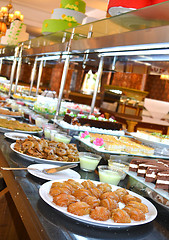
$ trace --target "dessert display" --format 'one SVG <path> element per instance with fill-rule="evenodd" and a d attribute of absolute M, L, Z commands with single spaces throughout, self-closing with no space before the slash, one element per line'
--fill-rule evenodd
<path fill-rule="evenodd" d="M 33 137 L 29 137 L 23 140 L 17 140 L 14 146 L 14 149 L 19 152 L 30 156 L 42 159 L 52 160 L 56 161 L 65 162 L 75 162 L 79 161 L 79 154 L 77 148 L 75 144 L 68 144 L 42 139 L 38 139 Z"/>
<path fill-rule="evenodd" d="M 21 42 L 25 41 L 29 39 L 29 35 L 30 34 L 26 33 L 26 25 L 19 20 L 15 20 L 11 23 L 10 30 L 9 28 L 6 32 L 6 35 L 1 37 L 1 44 L 8 45 L 16 45 L 20 42 Z"/>
<path fill-rule="evenodd" d="M 28 132 L 37 132 L 42 131 L 42 129 L 36 126 L 33 126 L 26 123 L 22 123 L 18 121 L 16 121 L 5 119 L 1 119 L 0 124 L 0 128 L 4 128 L 10 130 L 16 130 Z"/>
<path fill-rule="evenodd" d="M 169 161 L 167 160 L 159 160 L 161 159 L 153 160 L 145 159 L 139 158 L 141 159 L 132 159 L 129 165 L 129 171 L 132 171 L 137 173 L 137 177 L 138 176 L 145 178 L 145 182 L 150 182 L 155 184 L 155 188 L 163 189 L 165 190 L 169 190 Z"/>
<path fill-rule="evenodd" d="M 0 109 L 0 115 L 5 115 L 9 116 L 7 115 L 12 116 L 19 116 L 17 117 L 22 116 L 20 112 L 14 112 L 7 109 L 1 108 Z"/>
<path fill-rule="evenodd" d="M 107 223 L 112 224 L 116 223 L 125 224 L 137 222 L 141 221 L 145 221 L 148 217 L 149 213 L 149 208 L 147 204 L 143 203 L 142 198 L 123 188 L 119 188 L 105 183 L 98 183 L 88 180 L 76 181 L 72 179 L 69 179 L 65 181 L 60 181 L 56 182 L 52 181 L 49 190 L 50 200 L 52 196 L 52 205 L 59 207 L 59 211 L 63 209 L 65 213 L 70 213 L 77 216 L 87 216 L 87 220 L 89 219 Z"/>
<path fill-rule="evenodd" d="M 95 88 L 96 81 L 98 73 L 96 72 L 95 74 L 91 72 L 93 71 L 89 70 L 88 73 L 86 73 L 83 83 L 82 88 L 81 86 L 81 91 L 86 94 L 89 94 L 93 92 Z M 100 92 L 100 83 L 99 85 L 98 92 Z"/>
<path fill-rule="evenodd" d="M 55 92 L 51 91 L 45 91 L 43 94 L 37 97 L 37 101 L 34 104 L 34 108 L 33 106 L 34 111 L 41 113 L 54 115 L 56 112 L 57 104 L 58 100 Z M 60 114 L 64 116 L 68 109 L 71 109 L 72 112 L 84 112 L 89 113 L 91 109 L 91 107 L 84 104 L 78 104 L 71 102 L 66 102 L 62 101 L 61 103 Z M 98 109 L 96 108 L 95 107 L 94 111 L 96 114 L 99 113 Z"/>
<path fill-rule="evenodd" d="M 87 125 L 91 127 L 101 128 L 103 129 L 120 130 L 122 128 L 122 124 L 117 122 L 113 117 L 106 119 L 103 114 L 97 117 L 94 115 L 89 115 L 87 116 L 83 114 L 76 114 L 78 115 L 69 113 L 65 114 L 64 121 L 70 124 L 75 125 L 81 125 L 79 126 Z"/>
<path fill-rule="evenodd" d="M 83 13 L 85 13 L 86 3 L 82 0 L 73 0 L 69 1 L 65 0 L 61 0 L 60 8 L 57 8 L 53 10 L 51 17 L 51 19 L 48 19 L 44 20 L 42 28 L 42 33 L 45 34 L 54 32 L 63 31 L 69 28 L 73 28 L 82 23 L 83 19 L 87 16 Z"/>
<path fill-rule="evenodd" d="M 82 131 L 80 134 L 80 139 L 85 142 L 90 143 L 92 147 L 93 147 L 99 151 L 105 150 L 115 152 L 124 152 L 129 154 L 140 155 L 145 155 L 150 156 L 154 155 L 154 149 L 150 147 L 144 145 L 132 138 L 121 136 L 120 137 L 109 135 L 94 133 L 90 133 L 86 131 L 86 132 L 83 133 Z"/>

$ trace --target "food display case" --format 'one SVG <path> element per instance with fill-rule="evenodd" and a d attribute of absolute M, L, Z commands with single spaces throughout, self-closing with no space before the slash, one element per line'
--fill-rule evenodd
<path fill-rule="evenodd" d="M 9 96 L 11 96 L 15 70 L 17 70 L 15 86 L 18 84 L 21 66 L 23 62 L 29 59 L 32 65 L 32 70 L 29 96 L 31 94 L 35 77 L 35 73 L 38 66 L 38 74 L 36 90 L 36 96 L 38 94 L 44 63 L 48 61 L 54 63 L 62 62 L 64 64 L 54 121 L 58 119 L 66 78 L 70 63 L 82 63 L 83 67 L 88 64 L 95 64 L 98 68 L 98 72 L 95 87 L 92 98 L 90 113 L 93 113 L 97 96 L 98 89 L 103 70 L 105 68 L 113 72 L 116 68 L 116 61 L 125 61 L 140 62 L 158 65 L 160 61 L 167 62 L 169 59 L 169 35 L 167 34 L 169 29 L 169 18 L 168 14 L 169 6 L 169 1 L 163 3 L 135 11 L 77 27 L 64 32 L 60 32 L 27 41 L 16 47 L 6 47 L 1 49 L 0 56 L 3 69 L 3 62 L 10 61 L 12 65 L 10 80 Z M 169 232 L 168 221 L 168 208 L 163 204 L 162 206 L 150 199 L 158 210 L 158 217 L 156 218 L 156 211 L 149 212 L 154 216 L 141 224 L 130 224 L 125 227 L 120 225 L 116 226 L 105 224 L 86 222 L 84 219 L 80 220 L 75 217 L 70 217 L 57 209 L 52 208 L 39 197 L 39 188 L 44 183 L 44 179 L 37 178 L 24 171 L 12 172 L 2 171 L 6 186 L 2 194 L 10 193 L 9 199 L 15 207 L 22 231 L 18 233 L 21 239 L 39 239 L 91 239 L 110 239 L 114 238 L 123 239 L 152 239 L 167 240 Z M 10 142 L 0 135 L 1 149 L 1 166 L 6 167 L 27 167 L 31 162 L 15 154 L 10 147 Z M 144 184 L 139 178 L 127 176 L 124 181 L 120 181 L 120 186 L 125 187 L 137 191 L 147 197 L 146 188 Z M 83 179 L 99 180 L 97 171 L 90 173 L 85 173 L 77 166 L 76 170 Z"/>

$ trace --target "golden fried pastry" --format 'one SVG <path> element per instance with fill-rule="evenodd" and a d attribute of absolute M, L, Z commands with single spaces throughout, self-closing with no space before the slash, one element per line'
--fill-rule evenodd
<path fill-rule="evenodd" d="M 110 192 L 112 188 L 108 183 L 100 183 L 102 184 L 98 184 L 97 187 L 98 188 L 104 193 L 106 192 Z"/>
<path fill-rule="evenodd" d="M 75 190 L 73 194 L 77 199 L 81 200 L 87 196 L 91 196 L 91 194 L 89 190 L 82 188 L 84 189 L 79 189 Z"/>
<path fill-rule="evenodd" d="M 102 196 L 102 191 L 96 187 L 94 188 L 92 188 L 89 190 L 92 196 L 95 196 L 96 198 L 100 198 L 101 194 Z"/>
<path fill-rule="evenodd" d="M 71 213 L 76 215 L 81 216 L 89 214 L 91 209 L 89 205 L 85 202 L 74 202 L 76 203 L 72 203 L 67 207 L 67 211 Z"/>
<path fill-rule="evenodd" d="M 122 201 L 123 196 L 127 195 L 128 194 L 129 194 L 127 190 L 123 188 L 120 188 L 116 190 L 115 193 L 119 196 L 119 200 Z"/>
<path fill-rule="evenodd" d="M 141 202 L 141 199 L 138 198 L 130 194 L 126 194 L 128 195 L 124 195 L 122 198 L 122 202 L 126 205 L 131 201 Z"/>
<path fill-rule="evenodd" d="M 138 221 L 145 220 L 145 215 L 140 209 L 134 208 L 130 206 L 124 206 L 126 207 L 122 209 L 127 212 L 129 214 L 130 218 L 134 220 L 134 221 Z"/>
<path fill-rule="evenodd" d="M 139 209 L 144 213 L 148 213 L 149 212 L 148 208 L 145 204 L 138 202 L 134 201 L 130 201 L 127 206 L 129 206 Z"/>
<path fill-rule="evenodd" d="M 97 187 L 96 186 L 92 181 L 88 180 L 86 181 L 84 181 L 80 184 L 82 184 L 84 188 L 88 189 L 93 188 Z"/>
<path fill-rule="evenodd" d="M 71 192 L 68 188 L 62 187 L 58 188 L 60 187 L 54 187 L 52 188 L 51 188 L 49 193 L 51 196 L 55 196 L 61 194 L 62 193 L 71 194 Z"/>
<path fill-rule="evenodd" d="M 101 199 L 100 205 L 107 208 L 109 210 L 115 209 L 119 207 L 119 206 L 116 200 L 115 200 L 111 198 L 107 198 L 102 200 Z"/>
<path fill-rule="evenodd" d="M 57 205 L 58 205 L 62 207 L 66 207 L 70 204 L 78 201 L 77 200 L 74 196 L 73 196 L 69 194 L 62 193 L 62 194 L 57 195 L 53 197 L 53 202 Z"/>
<path fill-rule="evenodd" d="M 96 207 L 97 208 L 91 210 L 90 217 L 95 220 L 101 221 L 105 221 L 109 219 L 111 215 L 110 211 L 106 208 L 101 206 L 100 206 Z"/>
<path fill-rule="evenodd" d="M 101 201 L 102 199 L 111 198 L 117 201 L 118 203 L 119 201 L 119 196 L 114 192 L 105 192 L 107 193 L 103 193 L 100 197 Z"/>
<path fill-rule="evenodd" d="M 58 188 L 63 187 L 64 183 L 60 182 L 53 182 L 51 186 L 51 188 L 55 187 L 57 188 L 60 187 Z"/>
<path fill-rule="evenodd" d="M 85 196 L 87 197 L 83 198 L 83 202 L 86 202 L 89 206 L 90 204 L 90 206 L 92 209 L 95 208 L 95 207 L 100 205 L 100 200 L 98 199 L 94 196 Z"/>
<path fill-rule="evenodd" d="M 76 191 L 76 189 L 80 189 L 84 188 L 82 184 L 78 182 L 76 182 L 76 181 L 72 179 L 68 179 L 68 180 L 64 182 L 70 184 Z"/>
<path fill-rule="evenodd" d="M 63 187 L 64 187 L 70 190 L 72 194 L 75 190 L 70 184 L 69 184 L 65 182 L 63 183 Z"/>
<path fill-rule="evenodd" d="M 114 222 L 117 223 L 130 223 L 131 221 L 129 214 L 125 211 L 121 209 L 117 208 L 118 209 L 113 209 L 112 212 L 112 217 L 111 217 Z"/>
<path fill-rule="evenodd" d="M 69 147 L 71 147 L 71 145 L 70 143 L 68 147 L 68 144 L 55 142 L 56 141 L 51 141 L 43 139 L 38 139 L 33 137 L 29 137 L 29 135 L 27 138 L 23 140 L 17 141 L 14 147 L 14 149 L 22 153 L 32 156 L 49 160 L 62 161 L 70 162 L 74 162 L 79 160 L 79 155 L 77 150 L 72 150 L 71 148 L 72 153 L 70 154 L 68 154 Z"/>

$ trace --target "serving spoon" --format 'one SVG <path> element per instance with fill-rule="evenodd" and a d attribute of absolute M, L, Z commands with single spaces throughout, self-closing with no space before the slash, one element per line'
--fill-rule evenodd
<path fill-rule="evenodd" d="M 60 167 L 45 169 L 41 170 L 36 168 L 22 167 L 24 168 L 15 168 L 1 167 L 2 170 L 34 170 L 42 172 L 46 174 L 54 174 L 58 172 L 66 169 L 73 168 L 79 165 L 77 164 L 66 164 L 68 165 L 64 165 Z"/>

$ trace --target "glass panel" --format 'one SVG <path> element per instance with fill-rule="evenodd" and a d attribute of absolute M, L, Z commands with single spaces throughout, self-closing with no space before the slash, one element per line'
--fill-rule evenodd
<path fill-rule="evenodd" d="M 155 27 L 169 25 L 169 13 L 168 15 L 169 7 L 169 1 L 161 3 L 133 11 L 119 15 L 97 21 L 91 23 L 78 26 L 75 29 L 75 35 L 74 39 L 79 39 L 88 37 L 88 33 L 92 26 L 92 30 L 93 34 L 92 37 L 98 37 L 126 32 Z M 67 35 L 65 41 L 68 41 L 71 37 L 72 27 L 64 32 L 59 32 L 47 35 L 42 36 L 25 42 L 25 45 L 31 45 L 28 47 L 38 47 L 42 46 L 51 45 L 62 42 L 65 34 Z"/>

